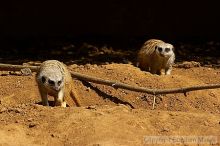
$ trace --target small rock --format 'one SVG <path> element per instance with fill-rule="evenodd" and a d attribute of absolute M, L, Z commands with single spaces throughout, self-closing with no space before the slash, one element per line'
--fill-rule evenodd
<path fill-rule="evenodd" d="M 207 126 L 209 126 L 209 123 L 206 121 L 204 121 L 204 125 Z"/>
<path fill-rule="evenodd" d="M 20 113 L 24 112 L 20 109 L 15 109 L 15 111 L 14 109 L 15 113 Z"/>
<path fill-rule="evenodd" d="M 86 64 L 84 67 L 87 69 L 91 69 L 92 68 L 91 64 Z"/>
<path fill-rule="evenodd" d="M 70 68 L 77 68 L 79 66 L 77 64 L 74 64 L 70 65 Z"/>
<path fill-rule="evenodd" d="M 169 130 L 169 128 L 165 127 L 163 127 L 161 131 L 162 132 L 168 132 Z"/>
<path fill-rule="evenodd" d="M 98 67 L 97 64 L 94 64 L 93 67 L 96 68 Z"/>
<path fill-rule="evenodd" d="M 80 68 L 84 68 L 84 66 L 82 65 L 77 66 Z M 82 57 L 82 59 L 83 59 L 83 58 Z"/>
<path fill-rule="evenodd" d="M 24 76 L 28 76 L 32 75 L 32 70 L 31 72 L 30 68 L 23 68 L 25 69 L 21 69 L 21 74 Z"/>
<path fill-rule="evenodd" d="M 92 90 L 90 89 L 92 88 L 88 87 L 87 86 L 86 91 L 90 92 Z"/>
<path fill-rule="evenodd" d="M 166 104 L 164 104 L 164 107 L 167 108 L 169 106 Z M 172 116 L 174 115 L 169 114 Z"/>
<path fill-rule="evenodd" d="M 96 109 L 96 106 L 95 105 L 91 105 L 91 106 L 86 107 L 86 109 Z"/>
<path fill-rule="evenodd" d="M 101 144 L 93 144 L 93 146 L 101 146 Z"/>
<path fill-rule="evenodd" d="M 128 93 L 123 90 L 122 89 L 121 93 L 127 95 Z"/>
<path fill-rule="evenodd" d="M 172 113 L 169 113 L 170 116 L 176 116 Z"/>
<path fill-rule="evenodd" d="M 36 124 L 34 123 L 30 123 L 29 126 L 29 128 L 32 128 L 36 126 Z"/>
<path fill-rule="evenodd" d="M 33 118 L 30 118 L 26 120 L 29 122 L 33 121 Z"/>

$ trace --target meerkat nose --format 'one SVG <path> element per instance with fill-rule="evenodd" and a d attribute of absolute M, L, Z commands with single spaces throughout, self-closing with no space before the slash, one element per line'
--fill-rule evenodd
<path fill-rule="evenodd" d="M 160 52 L 160 56 L 165 57 L 165 55 L 161 53 Z"/>
<path fill-rule="evenodd" d="M 55 88 L 56 91 L 59 91 L 60 89 L 57 85 Z"/>

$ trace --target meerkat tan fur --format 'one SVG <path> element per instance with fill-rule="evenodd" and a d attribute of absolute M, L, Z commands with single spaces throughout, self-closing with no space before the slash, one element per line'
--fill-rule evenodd
<path fill-rule="evenodd" d="M 48 100 L 48 95 L 50 95 L 54 97 L 54 105 L 57 106 L 66 107 L 66 100 L 72 99 L 75 103 L 77 106 L 81 106 L 80 102 L 75 92 L 74 87 L 73 80 L 70 73 L 67 68 L 65 64 L 56 60 L 48 60 L 43 62 L 40 66 L 40 68 L 37 73 L 36 78 L 38 85 L 39 91 L 41 95 L 42 103 L 45 107 L 49 105 Z"/>
<path fill-rule="evenodd" d="M 137 62 L 137 66 L 141 68 L 143 70 L 151 72 L 153 74 L 161 74 L 161 70 L 163 69 L 165 70 L 165 74 L 167 75 L 171 74 L 172 68 L 175 58 L 174 49 L 173 45 L 172 45 L 161 40 L 155 39 L 151 39 L 147 41 L 146 41 L 138 53 Z"/>

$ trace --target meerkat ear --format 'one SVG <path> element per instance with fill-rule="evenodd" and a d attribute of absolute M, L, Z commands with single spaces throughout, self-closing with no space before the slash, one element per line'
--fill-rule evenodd
<path fill-rule="evenodd" d="M 43 75 L 41 78 L 42 83 L 45 83 L 46 79 Z"/>
<path fill-rule="evenodd" d="M 175 47 L 173 45 L 172 50 L 173 51 L 175 51 Z"/>
<path fill-rule="evenodd" d="M 156 45 L 154 49 L 156 50 L 158 47 Z"/>

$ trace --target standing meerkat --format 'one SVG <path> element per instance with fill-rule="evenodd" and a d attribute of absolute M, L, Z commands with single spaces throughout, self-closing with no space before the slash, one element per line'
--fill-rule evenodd
<path fill-rule="evenodd" d="M 174 62 L 175 58 L 174 49 L 173 45 L 172 45 L 161 40 L 155 39 L 151 39 L 147 41 L 146 41 L 138 53 L 137 62 L 137 66 L 141 68 L 143 70 L 151 72 L 153 74 L 161 74 L 161 70 L 164 69 L 166 75 L 170 75 L 172 70 L 172 66 Z"/>
<path fill-rule="evenodd" d="M 49 60 L 45 61 L 41 64 L 36 76 L 36 81 L 37 79 L 38 86 L 42 101 L 43 106 L 47 106 L 49 105 L 48 100 L 48 95 L 50 95 L 54 97 L 54 105 L 57 106 L 66 107 L 66 100 L 73 99 L 75 103 L 77 106 L 81 106 L 80 102 L 74 90 L 74 86 L 72 77 L 65 64 L 56 60 Z"/>

